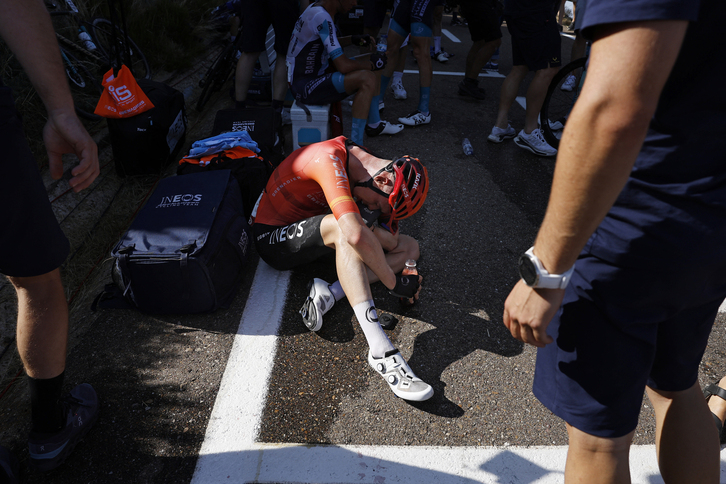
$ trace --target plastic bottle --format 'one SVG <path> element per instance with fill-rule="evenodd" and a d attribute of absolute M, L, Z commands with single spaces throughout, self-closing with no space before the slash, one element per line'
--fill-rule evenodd
<path fill-rule="evenodd" d="M 89 51 L 93 51 L 97 48 L 92 39 L 85 28 L 82 25 L 79 29 L 79 33 L 78 35 L 79 39 L 83 42 L 85 46 Z"/>
<path fill-rule="evenodd" d="M 469 138 L 464 138 L 462 145 L 463 151 L 465 155 L 469 156 L 473 154 L 473 147 L 468 139 Z"/>
<path fill-rule="evenodd" d="M 402 275 L 412 275 L 417 276 L 418 274 L 417 268 L 417 264 L 416 260 L 410 259 L 406 261 L 405 266 L 402 272 Z M 415 298 L 399 298 L 401 305 L 406 306 L 412 306 L 415 302 Z"/>
<path fill-rule="evenodd" d="M 377 44 L 377 50 L 380 52 L 386 52 L 387 48 L 387 35 L 381 35 L 379 42 Z"/>

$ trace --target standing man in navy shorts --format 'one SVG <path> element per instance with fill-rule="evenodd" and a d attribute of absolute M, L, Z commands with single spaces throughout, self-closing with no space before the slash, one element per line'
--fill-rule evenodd
<path fill-rule="evenodd" d="M 60 228 L 52 210 L 35 159 L 29 150 L 9 88 L 0 84 L 0 145 L 3 149 L 0 161 L 0 269 L 16 289 L 18 301 L 17 348 L 28 376 L 32 421 L 29 443 L 30 463 L 40 470 L 49 470 L 59 466 L 94 422 L 98 411 L 98 401 L 94 389 L 88 384 L 77 385 L 68 396 L 61 398 L 64 375 L 69 322 L 67 304 L 59 269 L 69 252 L 69 243 Z M 42 1 L 0 0 L 0 34 L 21 63 L 47 110 L 48 119 L 43 132 L 52 177 L 59 180 L 63 174 L 62 154 L 70 153 L 78 156 L 79 164 L 71 170 L 70 186 L 77 192 L 89 186 L 99 174 L 97 147 L 77 117 L 49 15 Z M 0 452 L 7 459 L 10 454 Z"/>
<path fill-rule="evenodd" d="M 726 92 L 723 88 L 726 68 L 719 55 L 726 46 L 720 27 L 726 20 L 726 4 L 719 0 L 588 0 L 582 33 L 593 40 L 586 81 L 562 136 L 548 208 L 533 247 L 519 261 L 521 280 L 506 299 L 503 321 L 515 338 L 538 347 L 533 391 L 537 399 L 566 422 L 570 442 L 564 482 L 630 483 L 628 454 L 645 391 L 656 415 L 656 446 L 661 473 L 666 483 L 719 483 L 719 445 L 717 431 L 698 384 L 698 370 L 719 306 L 726 296 L 726 161 L 721 139 L 726 130 Z"/>
<path fill-rule="evenodd" d="M 504 17 L 511 37 L 513 65 L 512 71 L 506 77 L 502 85 L 497 119 L 488 138 L 489 142 L 499 143 L 512 137 L 517 145 L 539 156 L 555 157 L 558 151 L 546 142 L 539 127 L 538 118 L 549 84 L 561 65 L 561 39 L 552 0 L 507 0 L 504 9 Z M 509 111 L 516 98 L 521 84 L 530 70 L 535 72 L 526 94 L 526 111 L 524 127 L 518 132 L 509 124 L 508 117 Z"/>

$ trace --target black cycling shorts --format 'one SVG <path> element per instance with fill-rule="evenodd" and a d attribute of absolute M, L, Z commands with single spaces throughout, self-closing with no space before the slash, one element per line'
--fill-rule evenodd
<path fill-rule="evenodd" d="M 466 18 L 468 23 L 468 28 L 473 42 L 483 41 L 488 42 L 498 39 L 502 37 L 500 16 L 497 11 L 495 0 L 461 0 L 460 3 L 462 16 Z"/>
<path fill-rule="evenodd" d="M 284 57 L 286 55 L 290 39 L 296 22 L 299 16 L 299 5 L 297 0 L 242 0 L 242 8 L 244 13 L 242 19 L 243 39 L 240 48 L 242 52 L 248 53 L 261 52 L 265 50 L 265 41 L 268 28 L 272 24 L 275 34 L 275 51 Z"/>
<path fill-rule="evenodd" d="M 435 0 L 400 0 L 398 4 L 393 9 L 392 18 L 396 23 L 406 31 L 413 34 L 411 31 L 411 23 L 422 23 L 430 29 L 433 29 L 433 12 L 436 2 Z"/>
<path fill-rule="evenodd" d="M 335 253 L 335 249 L 325 246 L 320 230 L 320 226 L 325 215 L 319 215 L 284 226 L 273 226 L 256 223 L 252 225 L 253 234 L 257 251 L 260 257 L 269 265 L 277 270 L 289 270 L 299 265 L 312 262 L 324 256 Z"/>
<path fill-rule="evenodd" d="M 20 117 L 15 107 L 10 88 L 0 86 L 0 145 L 3 149 L 0 159 L 0 219 L 0 273 L 10 276 L 21 277 L 38 276 L 52 271 L 62 265 L 70 250 L 70 244 L 61 229 L 52 210 L 46 189 L 43 183 L 37 163 L 29 148 L 23 131 Z"/>
<path fill-rule="evenodd" d="M 512 57 L 514 66 L 525 65 L 532 71 L 540 70 L 550 67 L 557 67 L 561 65 L 561 40 L 554 10 L 548 10 L 525 16 L 504 16 L 512 39 Z"/>
<path fill-rule="evenodd" d="M 383 25 L 387 12 L 389 1 L 387 0 L 364 0 L 363 4 L 364 14 L 363 18 L 364 22 L 364 27 L 374 29 L 380 29 Z"/>

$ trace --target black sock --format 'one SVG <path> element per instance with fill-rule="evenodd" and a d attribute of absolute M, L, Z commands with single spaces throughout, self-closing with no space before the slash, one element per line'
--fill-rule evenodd
<path fill-rule="evenodd" d="M 478 80 L 464 77 L 464 82 L 475 86 L 478 86 Z"/>
<path fill-rule="evenodd" d="M 37 379 L 28 377 L 28 382 L 30 393 L 32 413 L 32 431 L 38 433 L 54 433 L 62 429 L 64 424 L 62 412 L 62 409 L 59 403 L 64 377 L 64 372 L 56 377 L 49 379 Z"/>
<path fill-rule="evenodd" d="M 272 108 L 276 111 L 282 111 L 284 105 L 284 101 L 282 100 L 277 100 L 273 99 L 272 102 Z"/>
<path fill-rule="evenodd" d="M 246 107 L 246 101 L 236 101 L 235 104 L 235 109 L 245 109 Z"/>

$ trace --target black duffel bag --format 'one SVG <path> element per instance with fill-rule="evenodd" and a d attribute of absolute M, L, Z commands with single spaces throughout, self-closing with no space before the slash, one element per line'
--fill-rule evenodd
<path fill-rule="evenodd" d="M 155 107 L 133 117 L 118 119 L 107 119 L 116 172 L 120 176 L 145 175 L 160 174 L 175 158 L 184 141 L 187 127 L 187 121 L 183 93 L 163 83 L 146 79 L 140 79 L 136 81 Z"/>
<path fill-rule="evenodd" d="M 241 281 L 251 248 L 251 232 L 245 217 L 238 184 L 228 169 L 163 178 L 112 253 L 114 260 L 112 276 L 117 282 L 108 286 L 96 299 L 93 308 L 136 308 L 147 313 L 184 314 L 209 312 L 229 306 Z"/>

